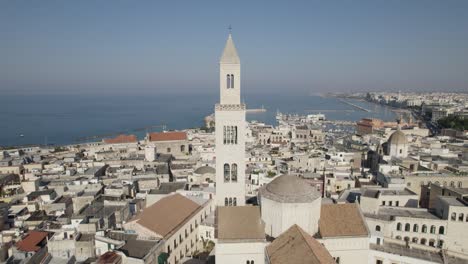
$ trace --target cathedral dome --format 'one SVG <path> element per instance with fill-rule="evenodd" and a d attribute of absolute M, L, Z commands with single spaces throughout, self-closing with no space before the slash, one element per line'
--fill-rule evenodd
<path fill-rule="evenodd" d="M 389 138 L 388 143 L 391 145 L 403 145 L 407 144 L 407 142 L 406 135 L 399 129 L 396 130 Z"/>
<path fill-rule="evenodd" d="M 260 194 L 263 199 L 263 197 L 280 202 L 289 203 L 304 203 L 313 201 L 322 196 L 316 189 L 316 188 L 303 179 L 293 175 L 283 175 L 276 178 L 260 190 Z"/>
<path fill-rule="evenodd" d="M 204 166 L 197 168 L 194 172 L 194 173 L 202 175 L 207 174 L 215 174 L 215 172 L 216 172 L 214 168 L 209 166 Z"/>

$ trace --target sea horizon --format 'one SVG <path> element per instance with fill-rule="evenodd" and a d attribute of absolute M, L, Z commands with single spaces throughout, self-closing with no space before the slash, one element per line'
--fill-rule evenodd
<path fill-rule="evenodd" d="M 0 146 L 4 147 L 38 145 L 62 145 L 77 144 L 86 142 L 78 139 L 96 137 L 96 141 L 121 134 L 135 134 L 141 140 L 147 132 L 167 130 L 178 130 L 202 127 L 204 123 L 204 118 L 214 112 L 214 106 L 220 96 L 215 93 L 185 94 L 166 94 L 108 95 L 93 94 L 81 95 L 66 94 L 18 95 L 8 94 L 0 98 L 0 122 L 7 124 L 0 136 Z M 318 95 L 247 93 L 241 97 L 249 109 L 265 107 L 266 112 L 254 113 L 247 113 L 247 121 L 254 120 L 276 126 L 275 116 L 277 111 L 289 114 L 305 114 L 322 113 L 330 120 L 358 121 L 362 118 L 369 117 L 377 118 L 387 121 L 395 119 L 395 114 L 387 107 L 367 102 L 352 100 L 356 104 L 368 108 L 371 112 L 360 111 L 344 103 L 333 97 L 323 97 Z"/>

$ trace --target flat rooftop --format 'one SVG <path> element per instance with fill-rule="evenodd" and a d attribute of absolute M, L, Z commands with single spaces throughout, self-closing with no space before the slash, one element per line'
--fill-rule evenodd
<path fill-rule="evenodd" d="M 425 209 L 416 208 L 388 207 L 382 207 L 381 209 L 380 207 L 378 214 L 365 214 L 366 217 L 385 220 L 389 221 L 396 217 L 422 218 L 427 219 L 439 220 L 440 218 L 434 214 L 433 214 Z"/>
<path fill-rule="evenodd" d="M 441 255 L 435 252 L 428 251 L 420 249 L 412 248 L 407 248 L 406 246 L 392 243 L 385 243 L 382 245 L 370 244 L 370 249 L 373 250 L 384 252 L 396 255 L 409 257 L 423 260 L 430 261 L 437 263 L 444 263 Z M 447 263 L 454 264 L 461 264 L 466 263 L 466 260 L 461 259 L 447 256 Z"/>

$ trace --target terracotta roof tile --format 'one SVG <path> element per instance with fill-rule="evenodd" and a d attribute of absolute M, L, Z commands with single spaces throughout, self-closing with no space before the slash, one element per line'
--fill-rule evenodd
<path fill-rule="evenodd" d="M 362 215 L 356 203 L 348 203 L 346 204 L 325 204 L 321 206 L 321 213 L 319 223 L 319 232 L 322 237 L 332 237 L 355 236 L 368 236 L 368 230 Z"/>
<path fill-rule="evenodd" d="M 152 133 L 149 133 L 148 135 L 149 141 L 168 141 L 181 140 L 185 140 L 187 139 L 187 135 L 186 132 L 156 132 Z"/>
<path fill-rule="evenodd" d="M 109 138 L 102 140 L 105 142 L 103 143 L 111 144 L 128 143 L 133 143 L 138 141 L 136 136 L 134 135 L 127 135 L 121 134 L 123 135 L 119 135 L 114 138 Z"/>
<path fill-rule="evenodd" d="M 17 249 L 23 251 L 28 252 L 37 251 L 42 247 L 38 246 L 48 235 L 48 232 L 34 231 L 29 231 L 27 235 L 20 241 L 16 244 Z"/>
<path fill-rule="evenodd" d="M 324 246 L 298 226 L 294 224 L 293 226 L 276 238 L 271 244 L 267 246 L 266 251 L 271 264 L 300 264 L 304 263 L 313 264 L 335 264 L 333 258 Z"/>
<path fill-rule="evenodd" d="M 100 256 L 97 262 L 99 264 L 110 264 L 119 263 L 123 262 L 121 260 L 122 257 L 118 254 L 115 252 L 109 251 Z"/>
<path fill-rule="evenodd" d="M 189 199 L 179 194 L 175 194 L 163 198 L 157 202 L 143 210 L 140 214 L 136 216 L 137 223 L 154 232 L 164 237 L 168 236 L 180 226 L 186 222 L 197 212 L 202 208 L 201 206 Z"/>

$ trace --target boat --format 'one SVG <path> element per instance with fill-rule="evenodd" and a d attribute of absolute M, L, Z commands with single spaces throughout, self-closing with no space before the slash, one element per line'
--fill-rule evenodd
<path fill-rule="evenodd" d="M 18 136 L 23 137 L 24 137 L 24 134 L 21 134 Z"/>

